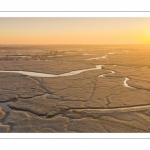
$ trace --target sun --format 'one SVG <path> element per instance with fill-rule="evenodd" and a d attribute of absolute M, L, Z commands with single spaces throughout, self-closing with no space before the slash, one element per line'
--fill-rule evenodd
<path fill-rule="evenodd" d="M 150 44 L 150 38 L 148 39 L 149 38 L 145 39 L 145 43 L 148 44 Z"/>
<path fill-rule="evenodd" d="M 150 44 L 150 35 L 146 34 L 144 35 L 142 35 L 141 38 L 141 42 L 145 44 Z"/>

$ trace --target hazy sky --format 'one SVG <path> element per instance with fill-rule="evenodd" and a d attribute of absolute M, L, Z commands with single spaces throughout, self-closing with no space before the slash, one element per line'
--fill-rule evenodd
<path fill-rule="evenodd" d="M 0 18 L 0 44 L 150 44 L 150 18 Z"/>

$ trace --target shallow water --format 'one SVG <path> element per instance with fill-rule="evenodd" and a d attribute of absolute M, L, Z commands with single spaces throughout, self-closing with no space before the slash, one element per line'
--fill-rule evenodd
<path fill-rule="evenodd" d="M 86 60 L 96 60 L 102 57 L 97 57 L 93 58 L 85 59 Z"/>
<path fill-rule="evenodd" d="M 108 70 L 109 71 L 111 72 L 107 74 L 98 75 L 100 76 L 97 77 L 105 77 L 107 75 L 114 74 L 115 72 L 116 71 Z"/>
<path fill-rule="evenodd" d="M 130 88 L 134 88 L 130 86 L 127 84 L 128 79 L 129 81 L 130 79 L 129 78 L 125 78 L 124 82 L 124 86 Z"/>
<path fill-rule="evenodd" d="M 100 58 L 104 59 L 107 58 L 107 55 L 103 56 Z"/>
<path fill-rule="evenodd" d="M 111 54 L 115 54 L 115 52 L 111 52 L 107 54 L 113 55 Z"/>
<path fill-rule="evenodd" d="M 98 57 L 86 59 L 84 60 L 97 60 L 101 58 L 103 59 L 107 58 L 107 55 L 105 55 L 101 57 Z"/>
<path fill-rule="evenodd" d="M 82 110 L 84 113 L 84 111 L 88 113 L 88 112 L 92 114 L 93 113 L 99 113 L 97 114 L 101 113 L 105 113 L 103 114 L 110 113 L 121 112 L 119 113 L 124 112 L 131 112 L 143 110 L 150 109 L 150 105 L 142 105 L 138 106 L 134 105 L 136 106 L 123 107 L 109 108 L 100 108 L 102 109 L 95 108 L 89 109 L 91 108 L 88 109 L 84 108 L 86 109 L 78 109 L 80 112 Z M 77 109 L 73 109 L 69 110 L 69 112 L 77 111 L 75 110 Z"/>
<path fill-rule="evenodd" d="M 1 57 L 6 57 L 10 58 L 8 57 L 15 58 L 17 57 L 22 58 L 32 58 L 30 56 L 18 55 L 7 55 L 9 56 L 4 55 L 2 56 L 0 56 Z"/>
<path fill-rule="evenodd" d="M 111 73 L 108 74 L 114 74 L 115 72 L 116 71 L 109 70 Z"/>
<path fill-rule="evenodd" d="M 94 68 L 79 70 L 73 71 L 66 73 L 58 75 L 51 74 L 41 73 L 34 72 L 22 71 L 0 71 L 0 72 L 5 73 L 17 73 L 30 76 L 37 77 L 58 77 L 69 76 L 74 75 L 87 71 L 94 70 L 98 70 L 102 69 L 102 66 L 104 65 L 96 65 L 96 68 Z"/>
<path fill-rule="evenodd" d="M 106 74 L 101 74 L 103 75 L 99 75 L 98 77 L 105 77 Z"/>
<path fill-rule="evenodd" d="M 111 52 L 106 55 L 99 57 L 92 58 L 86 59 L 84 60 L 96 60 L 102 58 L 103 59 L 108 58 L 108 55 L 112 55 L 120 52 Z"/>
<path fill-rule="evenodd" d="M 84 53 L 84 54 L 81 55 L 93 55 L 95 54 Z"/>

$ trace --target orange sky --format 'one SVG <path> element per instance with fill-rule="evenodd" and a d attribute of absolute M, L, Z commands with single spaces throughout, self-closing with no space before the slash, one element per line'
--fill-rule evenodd
<path fill-rule="evenodd" d="M 0 18 L 0 44 L 150 44 L 150 18 Z"/>

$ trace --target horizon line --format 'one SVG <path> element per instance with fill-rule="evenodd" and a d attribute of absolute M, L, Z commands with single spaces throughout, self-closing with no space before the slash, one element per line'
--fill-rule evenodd
<path fill-rule="evenodd" d="M 141 44 L 137 44 L 133 43 L 134 44 L 129 43 L 131 44 L 0 44 L 0 46 L 9 45 L 150 45 L 150 43 L 147 43 L 143 44 L 145 43 Z"/>

